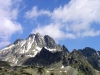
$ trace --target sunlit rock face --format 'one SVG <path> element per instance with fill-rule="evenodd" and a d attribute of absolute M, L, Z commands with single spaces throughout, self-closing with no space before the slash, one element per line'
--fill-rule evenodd
<path fill-rule="evenodd" d="M 3 49 L 1 50 L 0 51 L 0 58 L 1 60 L 10 62 L 11 65 L 22 65 L 23 62 L 29 58 L 34 57 L 39 53 L 41 53 L 39 52 L 43 49 L 41 48 L 45 48 L 45 49 L 50 51 L 51 52 L 62 51 L 66 49 L 68 52 L 67 48 L 64 48 L 59 45 L 57 45 L 53 39 L 52 37 L 51 39 L 51 37 L 47 35 L 43 36 L 38 33 L 34 34 L 30 34 L 25 40 L 21 39 L 17 39 L 14 43 L 9 45 Z"/>

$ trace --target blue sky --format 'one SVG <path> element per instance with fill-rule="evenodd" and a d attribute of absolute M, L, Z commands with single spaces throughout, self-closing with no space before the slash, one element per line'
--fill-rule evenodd
<path fill-rule="evenodd" d="M 63 44 L 71 51 L 74 49 L 82 49 L 86 47 L 90 47 L 96 49 L 96 50 L 100 50 L 100 4 L 100 0 L 0 0 L 0 48 L 2 48 L 7 45 L 14 42 L 17 38 L 21 38 L 26 39 L 31 33 L 35 33 L 39 32 L 42 35 L 48 35 L 55 39 L 55 41 L 59 44 L 63 45 Z"/>

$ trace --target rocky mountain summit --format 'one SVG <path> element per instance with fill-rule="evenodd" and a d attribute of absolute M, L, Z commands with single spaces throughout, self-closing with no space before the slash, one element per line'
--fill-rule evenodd
<path fill-rule="evenodd" d="M 98 70 L 100 70 L 100 51 L 96 51 L 95 49 L 88 47 L 86 47 L 86 48 L 78 50 L 80 52 L 81 52 L 83 56 L 85 56 L 87 60 L 93 67 L 94 68 Z"/>
<path fill-rule="evenodd" d="M 61 47 L 61 46 L 56 44 L 54 40 L 49 36 L 48 35 L 42 36 L 38 33 L 34 34 L 29 35 L 29 37 L 25 40 L 21 39 L 17 39 L 14 43 L 9 45 L 3 49 L 1 50 L 0 51 L 0 60 L 7 61 L 11 63 L 11 65 L 20 65 L 27 59 L 31 57 L 35 57 L 42 49 L 43 48 L 47 49 L 48 51 L 53 52 L 59 51 L 60 52 L 64 50 L 65 50 L 65 46 Z M 66 50 L 68 51 L 67 48 Z"/>
<path fill-rule="evenodd" d="M 63 46 L 58 45 L 51 37 L 47 35 L 43 36 L 38 33 L 34 34 L 30 34 L 25 40 L 21 39 L 17 39 L 14 43 L 9 45 L 1 50 L 0 51 L 0 56 L 1 66 L 2 66 L 2 62 L 6 62 L 3 65 L 5 68 L 5 65 L 9 65 L 8 68 L 11 66 L 19 66 L 22 68 L 16 68 L 17 69 L 16 72 L 17 73 L 20 75 L 27 75 L 27 74 L 24 74 L 23 74 L 22 70 L 25 70 L 25 73 L 26 73 L 26 69 L 28 70 L 30 69 L 33 71 L 33 67 L 35 67 L 34 70 L 36 70 L 35 74 L 37 74 L 39 72 L 41 73 L 40 75 L 67 75 L 65 74 L 72 75 L 100 75 L 99 70 L 100 72 L 100 51 L 97 51 L 89 47 L 87 47 L 83 49 L 75 50 L 75 49 L 71 52 L 69 52 L 67 48 L 63 45 Z M 14 74 L 11 74 L 13 70 L 8 74 L 12 75 Z M 30 66 L 32 67 L 30 68 L 31 67 L 25 68 L 26 66 Z M 21 71 L 18 73 L 19 69 Z M 28 74 L 28 75 L 34 75 L 32 74 Z M 47 73 L 49 74 L 45 74 L 45 72 Z M 15 69 L 15 67 L 13 68 Z M 35 72 L 31 72 L 33 73 Z M 4 74 L 6 75 L 6 73 Z M 55 73 L 52 73 L 53 72 Z M 43 72 L 43 74 L 42 73 Z"/>

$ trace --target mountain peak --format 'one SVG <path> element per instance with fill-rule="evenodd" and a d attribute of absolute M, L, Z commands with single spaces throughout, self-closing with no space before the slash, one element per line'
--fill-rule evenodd
<path fill-rule="evenodd" d="M 45 45 L 44 37 L 38 33 L 36 33 L 35 38 L 37 45 L 37 46 L 42 47 L 46 46 Z"/>
<path fill-rule="evenodd" d="M 65 51 L 69 52 L 67 48 L 66 48 L 64 44 L 62 47 L 63 52 L 64 51 Z"/>
<path fill-rule="evenodd" d="M 43 38 L 43 37 L 40 33 L 36 33 L 35 37 L 38 38 Z"/>
<path fill-rule="evenodd" d="M 6 47 L 2 50 L 0 52 L 0 60 L 10 62 L 10 65 L 15 66 L 21 66 L 23 64 L 36 66 L 36 65 L 45 67 L 48 66 L 48 67 L 53 65 L 56 66 L 56 64 L 60 64 L 59 68 L 62 65 L 67 66 L 68 66 L 68 65 L 78 69 L 78 70 L 82 71 L 86 73 L 88 72 L 89 74 L 87 75 L 93 75 L 93 71 L 95 70 L 92 70 L 91 66 L 92 64 L 94 68 L 100 70 L 100 54 L 99 50 L 98 52 L 93 49 L 89 47 L 87 47 L 83 49 L 77 50 L 75 49 L 70 53 L 67 48 L 63 45 L 63 46 L 58 45 L 54 40 L 54 39 L 47 35 L 43 36 L 38 33 L 34 34 L 30 34 L 28 38 L 25 40 L 21 39 L 17 39 L 14 43 L 15 44 L 9 45 L 11 46 Z M 91 65 L 88 64 L 90 63 Z M 87 61 L 88 59 L 88 63 Z"/>
<path fill-rule="evenodd" d="M 55 48 L 56 46 L 56 44 L 54 40 L 52 39 L 54 38 L 49 37 L 51 36 L 46 35 L 45 34 L 44 39 L 46 43 L 46 46 L 49 48 Z"/>
<path fill-rule="evenodd" d="M 82 50 L 78 50 L 81 51 L 85 56 L 89 56 L 96 55 L 96 50 L 92 49 L 94 48 L 87 47 Z"/>
<path fill-rule="evenodd" d="M 34 57 L 43 49 L 41 48 L 44 48 L 52 53 L 54 52 L 61 51 L 62 51 L 61 46 L 57 45 L 53 39 L 52 37 L 51 39 L 51 37 L 47 35 L 43 36 L 38 33 L 34 34 L 30 34 L 26 40 L 21 39 L 17 39 L 14 43 L 14 44 L 8 47 L 5 47 L 2 51 L 1 49 L 0 54 L 1 60 L 11 62 L 13 66 L 14 65 L 19 65 L 23 63 L 23 61 L 25 61 L 27 58 Z M 20 60 L 21 58 L 22 60 Z"/>
<path fill-rule="evenodd" d="M 30 34 L 27 39 L 32 38 L 36 35 L 34 34 Z"/>
<path fill-rule="evenodd" d="M 17 44 L 21 42 L 22 41 L 24 40 L 20 38 L 18 39 L 13 43 L 16 44 Z"/>
<path fill-rule="evenodd" d="M 37 36 L 43 36 L 41 34 L 37 32 L 36 35 Z"/>

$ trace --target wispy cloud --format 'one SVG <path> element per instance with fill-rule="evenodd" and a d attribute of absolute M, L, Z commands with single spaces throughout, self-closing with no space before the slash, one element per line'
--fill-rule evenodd
<path fill-rule="evenodd" d="M 98 23 L 95 25 L 98 25 L 98 27 L 100 27 L 100 25 L 99 26 L 98 24 L 100 24 L 100 3 L 99 5 L 100 1 L 100 0 L 69 0 L 71 1 L 67 4 L 63 6 L 59 6 L 59 7 L 54 9 L 52 12 L 47 10 L 38 10 L 37 7 L 33 7 L 32 10 L 27 11 L 26 14 L 27 18 L 32 18 L 30 19 L 36 18 L 43 15 L 46 15 L 50 17 L 51 23 L 47 25 L 43 26 L 41 24 L 41 26 L 34 29 L 33 30 L 32 32 L 39 32 L 43 34 L 43 35 L 47 34 L 51 36 L 56 39 L 69 38 L 73 38 L 73 39 L 82 37 L 91 36 L 96 36 L 100 35 L 100 29 L 97 29 L 92 27 L 93 23 Z M 45 12 L 47 13 L 44 13 Z"/>
<path fill-rule="evenodd" d="M 62 38 L 63 38 L 64 34 L 62 30 L 61 29 L 60 25 L 56 23 L 55 25 L 55 23 L 51 23 L 51 24 L 44 26 L 39 26 L 31 32 L 33 33 L 37 33 L 38 32 L 43 35 L 50 34 L 48 35 L 53 36 L 54 39 L 58 40 Z"/>
<path fill-rule="evenodd" d="M 11 36 L 17 32 L 20 33 L 22 33 L 23 29 L 22 31 L 22 27 L 21 24 L 16 21 L 18 14 L 18 7 L 13 5 L 17 4 L 15 3 L 18 2 L 18 3 L 22 0 L 13 0 L 15 1 L 11 0 L 0 0 L 0 48 L 5 46 L 9 44 L 10 42 L 10 40 Z"/>
<path fill-rule="evenodd" d="M 25 15 L 26 18 L 30 18 L 33 19 L 43 15 L 47 15 L 50 16 L 51 15 L 50 11 L 46 10 L 40 10 L 40 12 L 37 8 L 37 6 L 34 6 L 31 10 L 26 12 Z"/>

